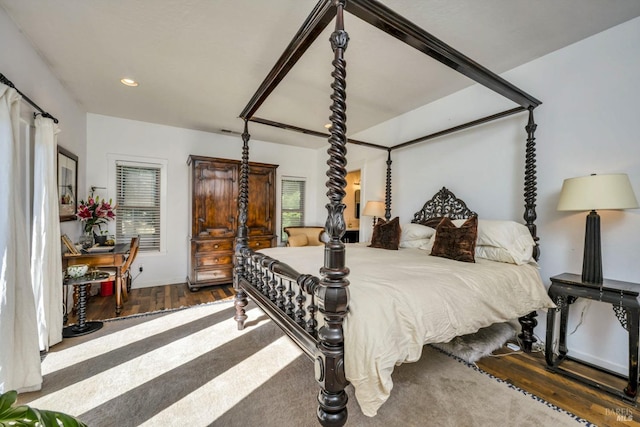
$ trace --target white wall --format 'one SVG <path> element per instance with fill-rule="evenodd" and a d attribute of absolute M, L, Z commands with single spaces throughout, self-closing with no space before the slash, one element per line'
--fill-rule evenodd
<path fill-rule="evenodd" d="M 640 145 L 637 133 L 640 65 L 640 17 L 505 73 L 503 77 L 544 102 L 535 110 L 538 172 L 537 222 L 541 248 L 540 271 L 545 284 L 550 285 L 549 277 L 564 272 L 581 273 L 584 231 L 586 212 L 557 212 L 556 207 L 563 179 L 597 173 L 627 173 L 637 194 L 640 198 Z M 481 218 L 522 220 L 524 157 L 526 114 L 522 114 L 420 145 L 393 152 L 393 214 L 405 222 L 442 186 L 446 186 L 478 213 Z M 585 312 L 582 323 L 568 341 L 571 354 L 622 373 L 627 373 L 628 337 L 607 303 L 579 301 L 573 305 L 569 326 L 570 333 L 580 324 L 580 313 Z M 381 125 L 352 137 L 368 141 L 385 136 L 406 140 L 474 118 L 471 111 L 481 111 L 475 118 L 498 111 L 495 96 L 490 98 L 487 110 L 477 109 L 485 89 L 475 86 L 417 110 L 395 121 Z M 621 211 L 602 211 L 602 244 L 604 277 L 640 283 L 638 251 L 640 244 L 640 209 Z M 368 196 L 383 196 L 384 179 L 364 180 Z M 378 151 L 369 150 L 364 159 L 366 170 L 382 167 Z M 546 313 L 540 313 L 537 335 L 544 342 Z"/>
<path fill-rule="evenodd" d="M 47 64 L 0 6 L 0 65 L 0 72 L 6 76 L 17 88 L 46 111 L 58 119 L 61 131 L 58 135 L 58 144 L 79 156 L 79 175 L 78 179 L 80 194 L 85 191 L 84 182 L 85 173 L 86 133 L 86 117 L 85 113 L 53 73 L 50 67 L 55 68 L 55 64 Z M 61 223 L 61 231 L 74 238 L 80 234 L 80 226 L 74 221 Z M 26 112 L 32 109 L 27 103 L 23 101 L 21 109 Z"/>
<path fill-rule="evenodd" d="M 129 157 L 162 159 L 168 162 L 167 211 L 166 252 L 156 253 L 139 253 L 133 267 L 134 277 L 138 272 L 140 264 L 144 266 L 143 272 L 134 280 L 133 287 L 142 287 L 185 282 L 188 271 L 190 219 L 189 212 L 190 195 L 188 191 L 190 172 L 187 159 L 190 154 L 240 160 L 242 144 L 241 136 L 229 136 L 91 114 L 87 116 L 87 155 L 88 159 L 87 186 L 107 187 L 107 190 L 97 190 L 96 195 L 116 200 L 115 179 L 109 176 L 109 158 L 122 156 Z M 277 212 L 280 212 L 280 181 L 282 176 L 306 177 L 308 195 L 306 209 L 310 212 L 317 212 L 315 192 L 317 188 L 316 151 L 308 149 L 250 140 L 250 161 L 277 164 Z M 109 229 L 113 234 L 116 230 L 112 222 Z M 277 219 L 278 231 L 280 224 L 279 213 Z"/>

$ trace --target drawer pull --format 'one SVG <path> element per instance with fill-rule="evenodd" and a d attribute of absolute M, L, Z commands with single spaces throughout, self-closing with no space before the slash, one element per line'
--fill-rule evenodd
<path fill-rule="evenodd" d="M 260 246 L 260 242 L 256 242 L 255 244 L 256 246 Z"/>
<path fill-rule="evenodd" d="M 220 260 L 217 258 L 216 258 L 212 261 L 217 262 Z"/>
<path fill-rule="evenodd" d="M 215 247 L 213 248 L 217 248 L 216 249 L 220 246 L 217 244 L 213 246 Z"/>

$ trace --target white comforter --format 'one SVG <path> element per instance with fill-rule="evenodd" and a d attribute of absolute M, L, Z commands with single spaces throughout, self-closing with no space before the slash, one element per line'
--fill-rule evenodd
<path fill-rule="evenodd" d="M 535 310 L 553 307 L 535 265 L 516 265 L 478 259 L 473 264 L 431 256 L 421 249 L 401 249 L 397 251 L 369 248 L 361 244 L 347 245 L 346 265 L 350 270 L 349 281 L 350 301 L 349 312 L 344 323 L 345 347 L 345 367 L 347 379 L 354 385 L 356 397 L 363 413 L 368 416 L 375 416 L 378 409 L 388 398 L 393 386 L 391 375 L 395 365 L 419 360 L 424 344 L 447 342 L 457 336 L 472 333 L 493 323 L 511 320 Z M 299 272 L 318 275 L 323 262 L 324 246 L 291 248 L 273 248 L 260 251 L 288 264 Z"/>

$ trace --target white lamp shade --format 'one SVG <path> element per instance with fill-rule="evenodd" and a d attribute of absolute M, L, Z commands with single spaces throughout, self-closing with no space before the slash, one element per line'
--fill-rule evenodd
<path fill-rule="evenodd" d="M 557 209 L 561 211 L 581 211 L 611 209 L 631 209 L 639 207 L 629 179 L 626 174 L 606 174 L 604 175 L 594 175 L 582 177 L 572 178 L 564 180 Z"/>
<path fill-rule="evenodd" d="M 368 216 L 380 217 L 384 217 L 385 213 L 385 206 L 384 202 L 378 201 L 368 201 L 365 206 L 363 211 L 363 215 Z"/>

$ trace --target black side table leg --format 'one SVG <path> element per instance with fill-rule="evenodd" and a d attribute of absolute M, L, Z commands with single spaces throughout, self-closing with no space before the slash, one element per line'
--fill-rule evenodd
<path fill-rule="evenodd" d="M 560 323 L 560 329 L 558 350 L 561 360 L 565 357 L 568 351 L 567 342 L 567 329 L 569 310 L 569 306 L 570 302 L 568 297 L 563 297 L 566 299 L 564 300 L 561 308 Z"/>
<path fill-rule="evenodd" d="M 66 327 L 63 330 L 63 338 L 75 337 L 91 333 L 102 328 L 103 324 L 102 322 L 86 322 L 87 287 L 87 283 L 81 283 L 76 285 L 79 291 L 78 306 L 78 320 L 77 324 Z"/>
<path fill-rule="evenodd" d="M 624 390 L 625 394 L 630 397 L 635 398 L 637 394 L 638 386 L 638 376 L 639 372 L 638 363 L 639 341 L 640 327 L 639 322 L 640 310 L 636 308 L 626 308 L 628 335 L 629 333 L 629 382 L 627 386 Z"/>
<path fill-rule="evenodd" d="M 84 330 L 86 327 L 86 308 L 87 300 L 86 283 L 77 285 L 79 289 L 78 312 L 78 322 L 76 326 L 77 330 L 80 331 Z"/>
<path fill-rule="evenodd" d="M 555 331 L 555 322 L 557 315 L 557 309 L 549 308 L 547 312 L 546 341 L 545 339 L 545 358 L 547 365 L 551 368 L 555 366 L 556 362 L 554 359 L 553 348 L 553 339 Z"/>

